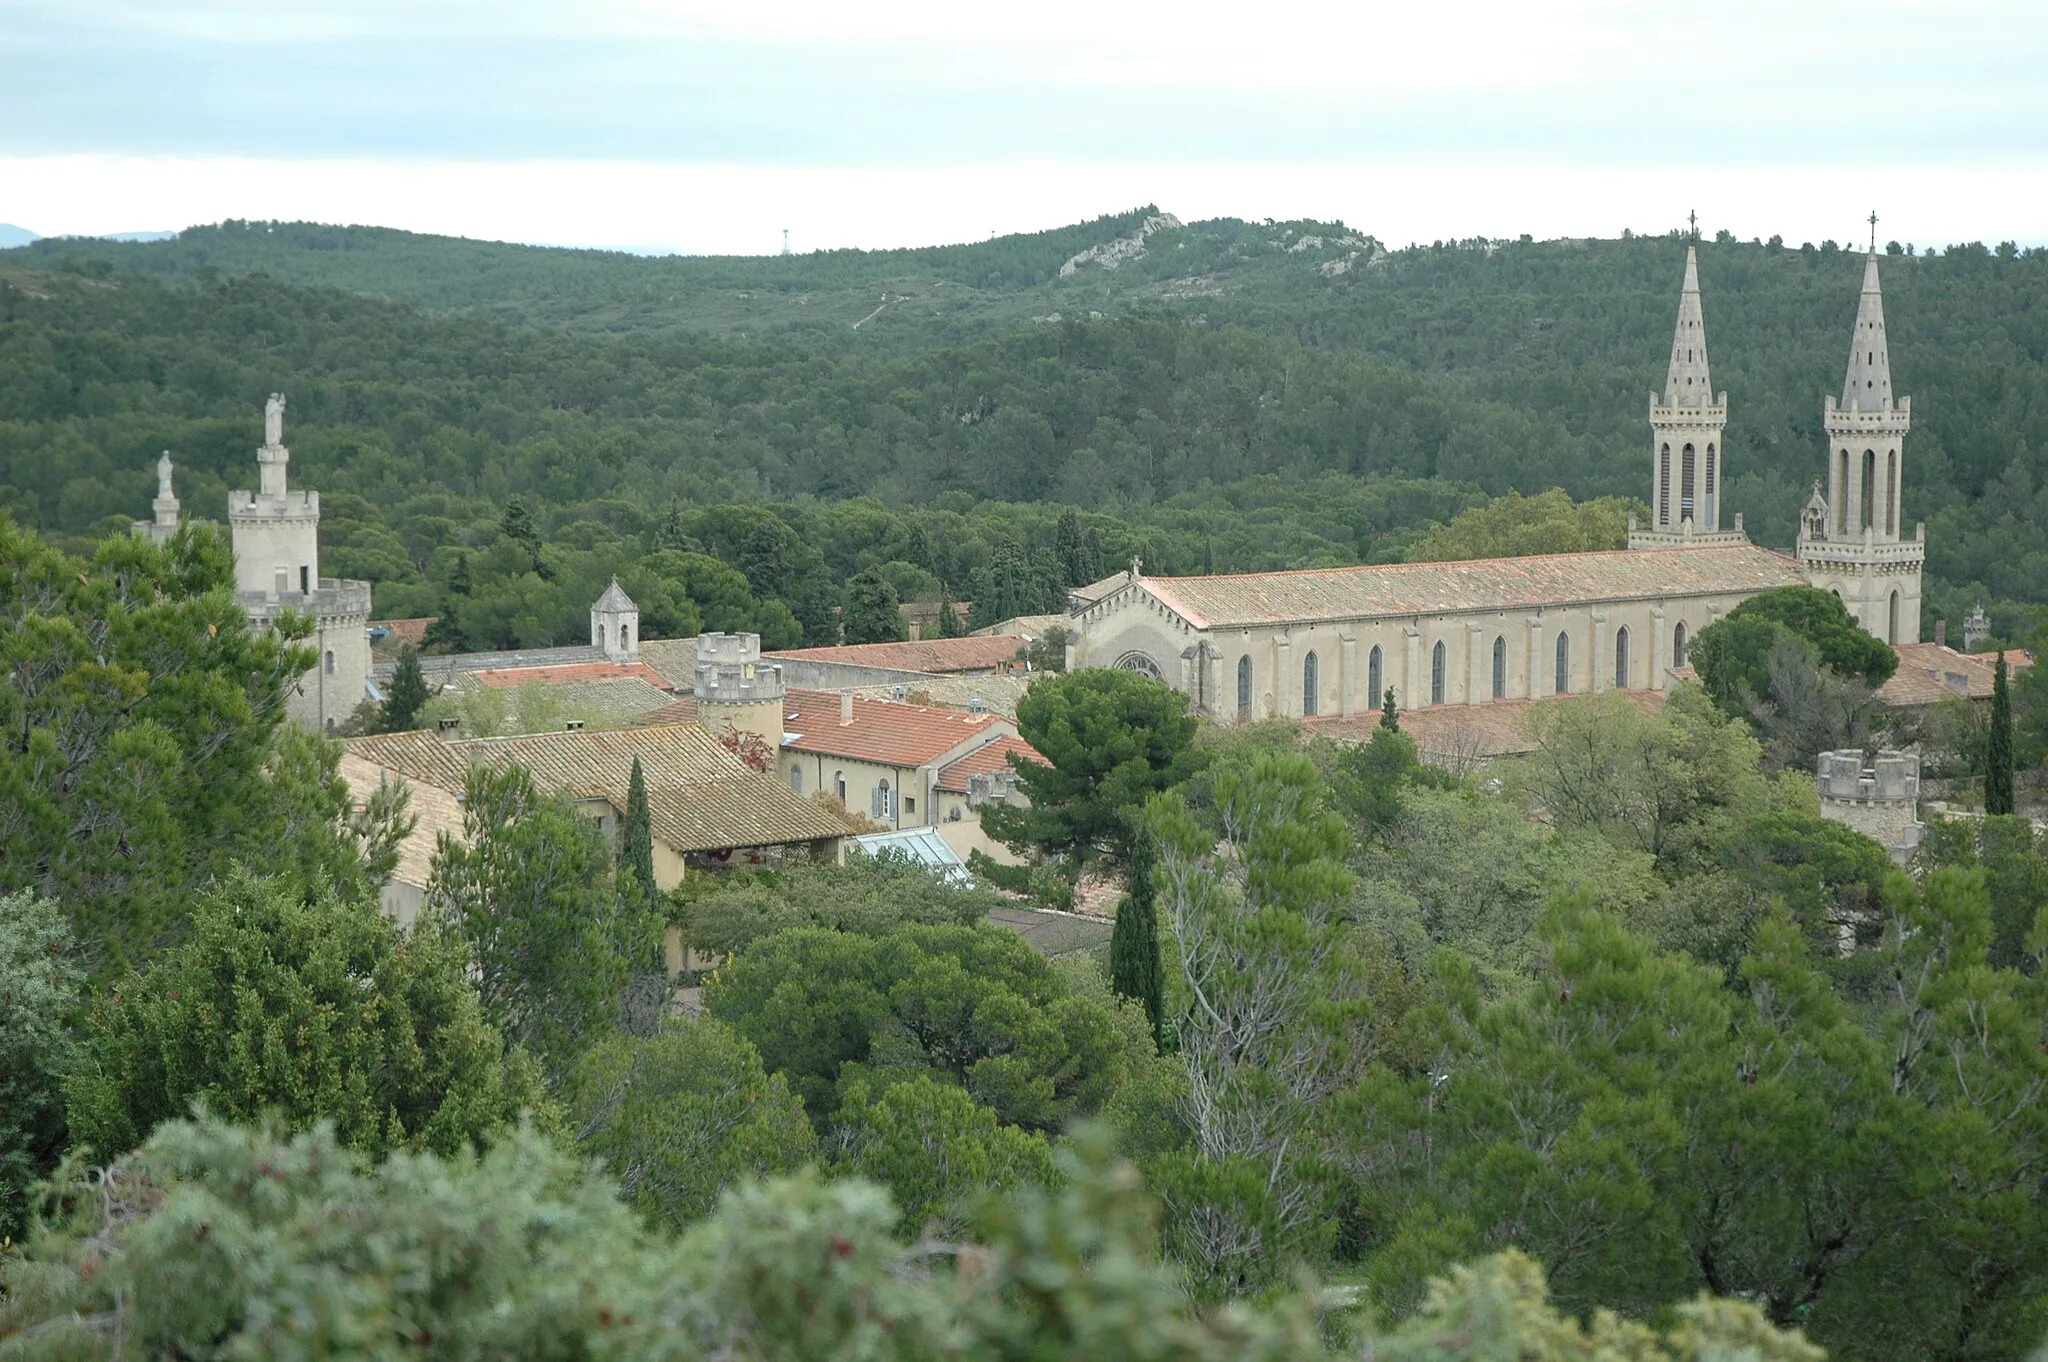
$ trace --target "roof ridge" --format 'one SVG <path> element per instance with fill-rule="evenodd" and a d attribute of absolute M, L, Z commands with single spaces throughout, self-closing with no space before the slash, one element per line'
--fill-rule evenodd
<path fill-rule="evenodd" d="M 1319 567 L 1255 570 L 1247 572 L 1182 575 L 1150 575 L 1132 580 L 1133 584 L 1152 582 L 1194 582 L 1239 580 L 1248 577 L 1291 576 L 1322 572 L 1345 572 L 1389 568 L 1441 568 L 1470 564 L 1517 563 L 1565 558 L 1628 557 L 1638 559 L 1685 552 L 1726 552 L 1736 550 L 1758 550 L 1789 558 L 1793 556 L 1752 542 L 1737 543 L 1661 545 L 1639 549 L 1581 550 L 1474 558 L 1353 564 Z"/>

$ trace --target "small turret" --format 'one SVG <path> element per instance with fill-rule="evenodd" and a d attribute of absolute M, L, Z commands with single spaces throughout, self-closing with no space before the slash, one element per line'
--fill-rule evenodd
<path fill-rule="evenodd" d="M 637 662 L 639 658 L 639 627 L 637 606 L 622 589 L 614 575 L 606 590 L 590 608 L 591 646 L 600 650 L 612 661 L 623 664 Z"/>
<path fill-rule="evenodd" d="M 693 682 L 700 726 L 715 734 L 731 732 L 755 734 L 773 747 L 779 747 L 783 738 L 786 695 L 780 667 L 761 662 L 759 634 L 704 633 L 698 637 Z"/>

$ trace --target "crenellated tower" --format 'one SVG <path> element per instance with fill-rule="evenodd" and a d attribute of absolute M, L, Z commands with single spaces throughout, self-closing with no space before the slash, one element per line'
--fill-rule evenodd
<path fill-rule="evenodd" d="M 1902 537 L 1903 439 L 1910 427 L 1910 399 L 1893 397 L 1875 243 L 1868 254 L 1842 396 L 1824 400 L 1824 426 L 1828 440 L 1826 493 L 1818 483 L 1802 517 L 1797 552 L 1815 587 L 1834 591 L 1866 630 L 1889 643 L 1918 642 L 1925 547 L 1925 524 L 1917 524 L 1912 539 Z"/>
<path fill-rule="evenodd" d="M 1650 496 L 1651 520 L 1647 527 L 1631 521 L 1630 548 L 1663 548 L 1689 543 L 1735 543 L 1745 541 L 1739 516 L 1733 529 L 1724 531 L 1720 526 L 1727 396 L 1712 389 L 1697 268 L 1696 248 L 1688 244 L 1680 304 L 1664 393 L 1651 393 L 1649 415 L 1652 432 Z"/>

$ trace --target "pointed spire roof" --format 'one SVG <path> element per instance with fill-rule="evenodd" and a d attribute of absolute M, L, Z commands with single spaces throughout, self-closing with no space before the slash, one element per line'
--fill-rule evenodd
<path fill-rule="evenodd" d="M 1706 346 L 1695 247 L 1688 245 L 1681 300 L 1664 396 L 1664 405 L 1691 407 L 1708 406 L 1713 401 Z"/>
<path fill-rule="evenodd" d="M 1877 257 L 1874 251 L 1867 257 L 1862 288 L 1841 404 L 1844 409 L 1879 411 L 1890 408 L 1892 396 Z"/>
<path fill-rule="evenodd" d="M 636 611 L 637 607 L 627 594 L 623 591 L 614 575 L 607 589 L 592 606 L 592 612 Z"/>

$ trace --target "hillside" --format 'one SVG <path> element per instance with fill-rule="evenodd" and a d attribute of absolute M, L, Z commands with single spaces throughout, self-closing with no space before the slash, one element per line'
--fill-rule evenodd
<path fill-rule="evenodd" d="M 274 387 L 291 392 L 296 469 L 331 493 L 353 493 L 388 519 L 481 525 L 515 492 L 566 524 L 590 507 L 737 500 L 825 506 L 868 495 L 891 509 L 1002 503 L 1043 532 L 1050 502 L 1080 506 L 1163 571 L 1273 567 L 1381 556 L 1474 489 L 1642 495 L 1645 395 L 1662 377 L 1684 247 L 1676 238 L 1447 244 L 1388 253 L 1340 226 L 1222 222 L 1176 226 L 1144 210 L 1035 236 L 927 250 L 711 260 L 543 250 L 370 230 L 228 224 L 157 243 L 41 242 L 0 256 L 0 491 L 22 519 L 69 532 L 146 506 L 149 462 L 171 447 L 193 506 L 210 506 L 245 473 L 257 402 Z M 1916 399 L 1907 466 L 1907 515 L 1930 523 L 1931 607 L 1953 615 L 1975 596 L 2014 607 L 2048 602 L 2048 254 L 1961 248 L 1886 258 L 1885 287 L 1897 386 Z M 1784 546 L 1820 459 L 1820 399 L 1838 380 L 1861 271 L 1849 252 L 1718 241 L 1701 246 L 1715 384 L 1731 393 L 1727 503 L 1763 542 Z M 1388 479 L 1437 487 L 1419 502 L 1371 488 Z"/>

